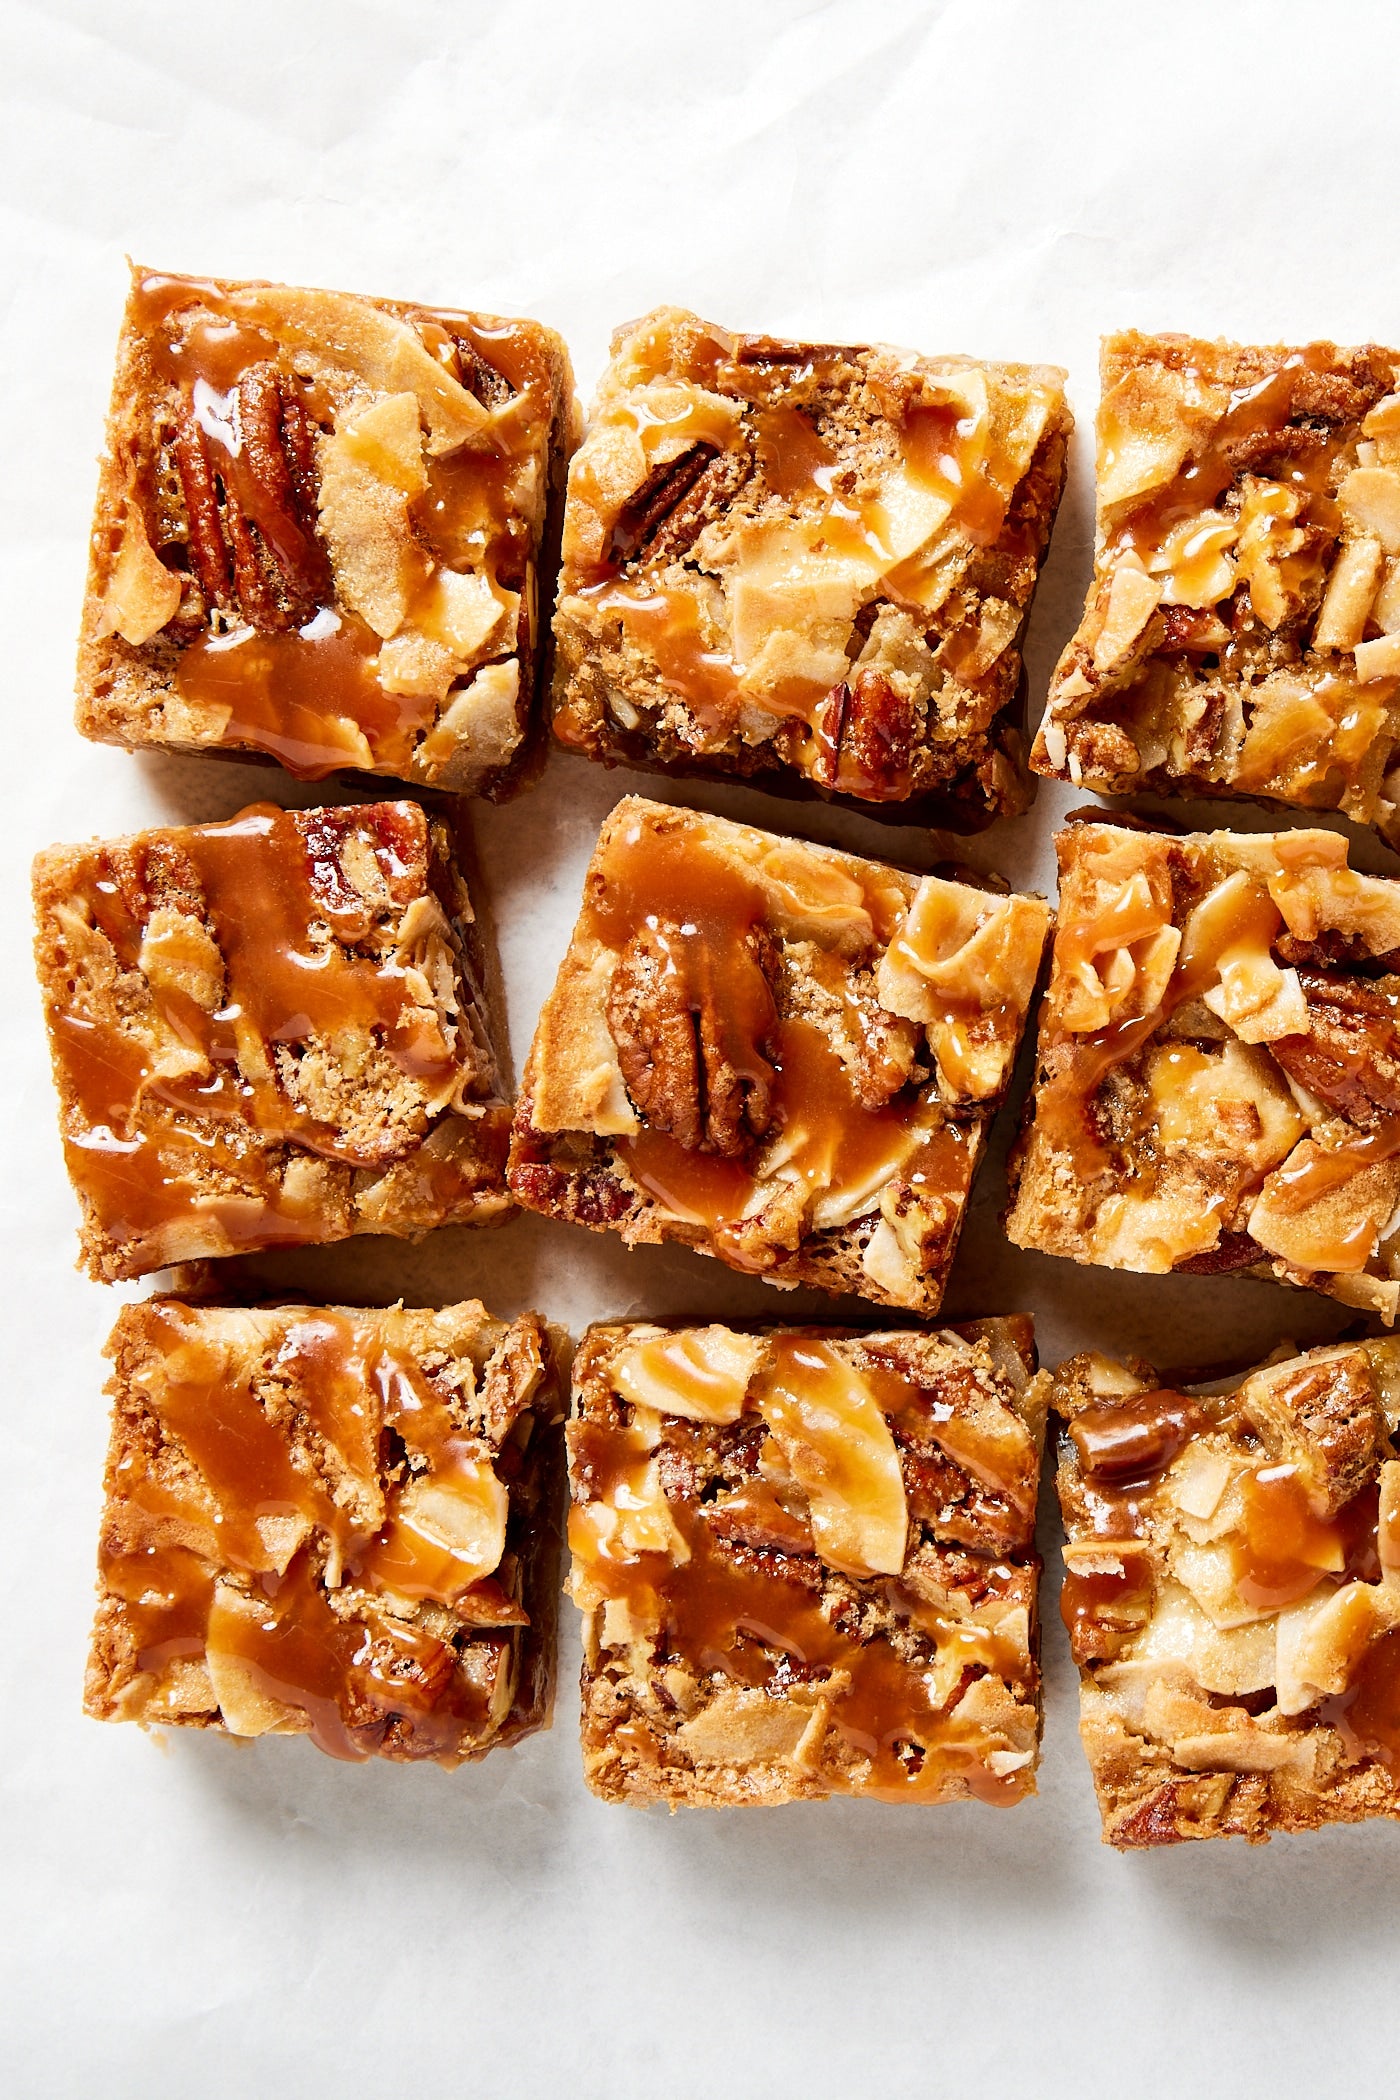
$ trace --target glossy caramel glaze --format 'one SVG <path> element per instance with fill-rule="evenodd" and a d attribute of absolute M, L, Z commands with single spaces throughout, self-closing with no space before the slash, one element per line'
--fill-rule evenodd
<path fill-rule="evenodd" d="M 1332 1820 L 1400 1814 L 1396 1684 L 1400 1603 L 1392 1516 L 1400 1504 L 1400 1466 L 1394 1460 L 1395 1344 L 1389 1340 L 1330 1346 L 1195 1393 L 1144 1384 L 1144 1373 L 1086 1355 L 1060 1366 L 1049 1399 L 1066 1423 L 1058 1485 L 1068 1536 L 1061 1608 L 1084 1679 L 1083 1727 L 1111 1842 L 1132 1845 L 1239 1832 L 1254 1838 Z M 1180 1774 L 1214 1774 L 1205 1822 L 1181 1813 Z"/>
<path fill-rule="evenodd" d="M 300 778 L 316 779 L 348 765 L 415 778 L 416 749 L 440 711 L 442 674 L 381 675 L 380 642 L 398 632 L 448 644 L 438 593 L 443 575 L 486 579 L 497 593 L 520 595 L 519 632 L 457 666 L 461 680 L 486 660 L 518 658 L 525 701 L 533 674 L 535 570 L 552 445 L 565 413 L 555 355 L 536 324 L 348 299 L 337 345 L 313 348 L 256 306 L 258 288 L 146 273 L 135 278 L 126 324 L 135 360 L 129 382 L 152 397 L 127 470 L 151 548 L 182 585 L 180 608 L 148 647 L 169 656 L 179 718 L 205 741 L 267 752 Z M 358 598 L 338 585 L 321 508 L 326 443 L 372 403 L 388 399 L 384 373 L 366 378 L 362 334 L 383 316 L 407 328 L 448 380 L 481 405 L 480 430 L 448 451 L 429 445 L 408 502 L 405 545 L 383 527 L 380 572 L 398 565 L 404 600 L 398 623 L 368 625 Z"/>
<path fill-rule="evenodd" d="M 1031 1623 L 1015 1609 L 1033 1601 L 1033 1515 L 1037 1441 L 983 1367 L 974 1387 L 955 1350 L 914 1337 L 871 1338 L 867 1349 L 801 1332 L 763 1337 L 741 1410 L 719 1431 L 619 1404 L 608 1387 L 626 1353 L 628 1329 L 602 1330 L 587 1338 L 576 1371 L 576 1418 L 569 1431 L 574 1500 L 570 1524 L 576 1601 L 604 1616 L 589 1635 L 590 1671 L 614 1672 L 619 1624 L 629 1630 L 627 1674 L 645 1708 L 648 1684 L 669 1683 L 682 1705 L 675 1748 L 657 1750 L 657 1722 L 630 1721 L 615 1748 L 640 1760 L 639 1790 L 667 1786 L 665 1759 L 683 1796 L 687 1738 L 682 1716 L 733 1690 L 758 1691 L 816 1713 L 815 1734 L 828 1745 L 788 1775 L 799 1788 L 916 1803 L 964 1794 L 1009 1803 L 1027 1791 L 1029 1758 L 998 1758 L 1008 1741 L 968 1694 L 982 1678 L 996 1679 L 1032 1731 L 1037 1681 Z M 828 1503 L 848 1519 L 874 1521 L 891 1487 L 882 1447 L 914 1512 L 932 1451 L 968 1507 L 982 1494 L 1002 1508 L 1027 1506 L 1014 1525 L 1015 1552 L 997 1552 L 995 1529 L 980 1533 L 981 1549 L 951 1550 L 938 1519 L 910 1517 L 908 1538 L 881 1572 L 853 1573 L 844 1548 L 832 1566 Z M 682 1405 L 693 1383 L 692 1360 L 721 1329 L 693 1332 L 676 1374 Z M 664 1403 L 667 1357 L 652 1351 L 647 1397 Z"/>
<path fill-rule="evenodd" d="M 346 1175 L 381 1175 L 419 1154 L 420 1198 L 448 1213 L 474 1186 L 474 1135 L 456 1113 L 467 1099 L 489 1098 L 494 1080 L 484 1021 L 460 937 L 432 890 L 454 916 L 466 908 L 421 812 L 411 803 L 295 813 L 258 805 L 232 820 L 46 856 L 36 872 L 41 960 L 69 1171 L 95 1230 L 123 1273 L 137 1273 L 184 1253 L 332 1238 Z M 302 1199 L 287 1164 L 299 1154 L 324 1163 L 331 1177 Z M 420 969 L 425 938 L 449 979 L 431 988 Z M 182 1247 L 177 1234 L 191 1220 L 209 1227 L 209 1245 Z M 398 946 L 411 907 L 420 914 L 420 939 Z"/>
<path fill-rule="evenodd" d="M 444 1346 L 455 1316 L 324 1311 L 222 1315 L 164 1300 L 130 1310 L 114 1338 L 117 1412 L 100 1561 L 102 1595 L 88 1705 L 105 1718 L 223 1722 L 233 1733 L 308 1732 L 319 1748 L 346 1759 L 381 1754 L 452 1762 L 480 1752 L 530 1704 L 530 1556 L 544 1551 L 549 1513 L 538 1505 L 548 1421 L 558 1408 L 543 1331 L 533 1317 L 499 1332 L 489 1414 L 481 1406 L 470 1361 Z M 444 1329 L 413 1342 L 413 1322 Z"/>

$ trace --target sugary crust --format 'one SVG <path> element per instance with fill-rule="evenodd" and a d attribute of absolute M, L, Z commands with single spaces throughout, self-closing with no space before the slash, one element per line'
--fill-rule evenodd
<path fill-rule="evenodd" d="M 268 1245 L 330 1242 L 360 1231 L 413 1237 L 444 1223 L 492 1223 L 513 1208 L 503 1182 L 511 1109 L 497 1043 L 505 1041 L 497 972 L 481 939 L 445 823 L 407 802 L 295 814 L 250 810 L 228 827 L 154 830 L 100 845 L 51 847 L 34 862 L 36 949 L 68 1167 L 82 1206 L 81 1247 L 88 1273 L 112 1282 L 190 1260 Z M 297 946 L 337 968 L 364 1008 L 300 1012 Z M 253 844 L 257 860 L 225 864 L 222 893 L 209 889 L 203 841 Z M 299 884 L 309 869 L 311 888 L 297 891 L 312 915 L 288 934 L 275 913 L 284 880 Z M 222 1108 L 231 1068 L 250 1107 Z M 249 1011 L 231 1033 L 218 1017 L 221 999 L 236 1016 L 240 997 Z M 265 900 L 264 940 L 245 938 Z M 140 1189 L 117 1171 L 129 1153 Z M 261 1000 L 265 1035 L 248 1018 Z"/>
<path fill-rule="evenodd" d="M 1400 1403 L 1396 1341 L 1334 1345 L 1290 1359 L 1285 1343 L 1264 1368 L 1170 1392 L 1150 1365 L 1081 1355 L 1038 1381 L 1064 1425 L 1057 1480 L 1067 1536 L 1063 1610 L 1081 1673 L 1081 1735 L 1092 1770 L 1107 1843 L 1128 1850 L 1229 1835 L 1263 1843 L 1275 1834 L 1400 1814 L 1400 1707 L 1393 1686 L 1400 1614 L 1397 1562 L 1400 1469 L 1391 1456 Z M 1349 1443 L 1354 1461 L 1330 1502 L 1318 1462 Z"/>
<path fill-rule="evenodd" d="M 554 724 L 561 741 L 593 758 L 671 773 L 755 779 L 778 793 L 833 796 L 874 815 L 972 829 L 1027 806 L 1020 638 L 1063 485 L 1070 420 L 1058 368 L 921 357 L 884 346 L 803 345 L 727 333 L 678 308 L 662 308 L 618 332 L 570 478 L 555 634 Z"/>
<path fill-rule="evenodd" d="M 705 815 L 628 798 L 607 821 L 585 883 L 584 910 L 532 1044 L 512 1135 L 508 1185 L 523 1206 L 639 1244 L 675 1240 L 788 1288 L 803 1282 L 928 1314 L 939 1306 L 987 1128 L 1009 1078 L 1052 918 L 1044 903 L 905 872 Z M 757 931 L 713 962 L 718 1015 L 733 1014 L 737 972 L 758 958 L 777 1013 L 773 1028 L 794 1027 L 826 1062 L 840 1098 L 795 1089 L 787 1110 L 749 1145 L 741 1128 L 727 1160 L 723 1135 L 690 1133 L 668 1166 L 691 1176 L 733 1167 L 737 1192 L 721 1197 L 671 1195 L 647 1163 L 654 1132 L 681 1129 L 682 1057 L 695 1055 L 687 1016 L 680 1037 L 634 1010 L 634 930 L 618 914 L 619 855 L 665 847 L 702 871 L 697 892 L 712 900 L 736 882 Z M 719 1100 L 733 1071 L 719 1058 L 700 1077 L 701 1102 Z M 642 1061 L 626 1076 L 622 1060 L 629 1038 L 645 1045 Z M 709 1042 L 710 1008 L 695 995 L 702 1046 Z M 850 1131 L 850 1165 L 833 1132 Z"/>
<path fill-rule="evenodd" d="M 574 1600 L 585 1613 L 582 1742 L 586 1782 L 603 1800 L 637 1805 L 762 1806 L 840 1794 L 927 1803 L 973 1798 L 1008 1804 L 1032 1792 L 1039 1726 L 1034 1519 L 1043 1425 L 1030 1320 L 1010 1317 L 930 1333 L 660 1328 L 628 1321 L 591 1327 L 575 1359 L 570 1447 Z M 842 1434 L 848 1463 L 841 1494 L 868 1512 L 880 1499 L 882 1466 L 889 1466 L 908 1528 L 893 1581 L 823 1560 L 818 1488 L 809 1501 L 788 1467 L 802 1473 L 801 1436 L 765 1396 L 793 1351 L 834 1371 L 820 1404 L 842 1416 L 844 1380 L 869 1381 L 882 1412 L 874 1439 L 860 1399 Z M 638 1407 L 621 1392 L 666 1397 L 639 1383 L 648 1349 L 677 1347 L 748 1388 L 725 1428 Z M 667 1553 L 627 1551 L 612 1502 L 649 1546 L 671 1540 Z M 619 1468 L 619 1451 L 636 1441 L 652 1458 L 644 1473 Z M 900 1415 L 900 1395 L 911 1396 L 916 1414 Z"/>
<path fill-rule="evenodd" d="M 286 621 L 257 692 L 239 691 L 226 678 L 192 678 L 190 647 L 238 628 L 238 605 L 210 605 L 190 556 L 191 518 L 172 450 L 183 412 L 181 387 L 160 350 L 168 311 L 161 288 L 185 283 L 136 269 L 121 332 L 93 525 L 78 661 L 76 723 L 81 734 L 133 750 L 156 747 L 277 762 L 308 779 L 346 770 L 504 800 L 537 768 L 540 756 L 537 698 L 545 652 L 540 609 L 552 593 L 568 457 L 579 438 L 580 418 L 567 346 L 543 324 L 343 294 L 302 293 L 256 280 L 198 280 L 208 311 L 266 292 L 292 303 L 290 329 L 279 337 L 275 318 L 262 317 L 282 373 L 296 376 L 312 406 L 310 474 L 324 473 L 342 427 L 413 389 L 419 374 L 365 361 L 375 317 L 459 345 L 465 359 L 498 345 L 517 382 L 514 397 L 495 399 L 511 383 L 485 361 L 485 405 L 504 435 L 466 441 L 504 446 L 515 460 L 512 483 L 482 495 L 457 567 L 470 580 L 503 563 L 520 603 L 513 641 L 462 642 L 451 673 L 419 660 L 390 674 L 399 700 L 374 683 L 374 649 L 387 637 L 406 660 L 416 614 L 385 620 L 376 610 L 358 638 L 356 661 L 301 648 Z M 310 491 L 302 499 L 303 521 L 320 545 L 317 621 L 339 619 L 342 644 L 368 601 L 337 547 L 335 523 Z M 382 524 L 355 523 L 369 544 L 354 560 L 382 572 L 396 557 L 391 500 L 375 494 Z M 308 332 L 295 301 L 327 302 L 323 333 Z M 458 557 L 422 541 L 428 569 L 450 570 Z M 147 519 L 139 552 L 122 558 L 136 509 Z M 233 668 L 265 645 L 244 631 L 241 650 L 222 661 Z M 424 614 L 427 634 L 458 632 L 439 610 Z M 136 612 L 167 590 L 166 619 L 148 633 L 161 607 Z M 439 519 L 452 507 L 452 489 L 446 484 L 435 500 Z M 287 617 L 304 628 L 306 605 Z"/>
<path fill-rule="evenodd" d="M 83 1703 L 92 1718 L 212 1729 L 237 1735 L 310 1733 L 334 1755 L 461 1763 L 550 1725 L 555 1675 L 567 1334 L 529 1313 L 507 1324 L 472 1301 L 436 1310 L 285 1307 L 250 1311 L 157 1298 L 124 1308 L 108 1344 L 112 1430 L 106 1473 L 99 1597 Z M 395 1591 L 373 1565 L 421 1462 L 386 1416 L 386 1391 L 405 1370 L 420 1381 L 418 1402 L 447 1406 L 451 1434 L 493 1468 L 504 1496 L 504 1553 L 491 1581 L 455 1603 Z M 345 1678 L 299 1685 L 287 1640 L 250 1684 L 219 1665 L 211 1607 L 184 1605 L 189 1623 L 160 1620 L 160 1579 L 131 1573 L 168 1564 L 177 1584 L 196 1566 L 201 1599 L 209 1583 L 223 1623 L 236 1618 L 249 1594 L 277 1621 L 305 1566 L 311 1609 L 323 1630 L 344 1629 Z M 239 1441 L 261 1422 L 308 1504 L 295 1544 L 259 1514 L 270 1489 L 276 1509 L 287 1512 L 287 1482 L 262 1476 L 277 1455 L 247 1453 L 241 1478 L 228 1445 L 179 1413 L 194 1362 L 217 1383 L 199 1395 L 199 1409 Z M 403 1699 L 366 1689 L 354 1667 L 385 1632 L 433 1651 L 430 1688 L 398 1659 Z M 236 1544 L 251 1537 L 268 1542 L 267 1567 L 260 1574 L 240 1561 Z M 327 1341 L 343 1348 L 341 1388 L 322 1382 Z M 388 1378 L 371 1376 L 374 1350 L 393 1368 Z M 334 1510 L 341 1533 L 334 1549 L 323 1519 Z"/>
<path fill-rule="evenodd" d="M 1040 1022 L 1036 1080 L 1012 1160 L 1006 1230 L 1015 1244 L 1086 1262 L 1147 1272 L 1236 1270 L 1317 1289 L 1393 1321 L 1400 1298 L 1394 1219 L 1400 1200 L 1400 1093 L 1391 1099 L 1400 956 L 1400 884 L 1349 869 L 1345 842 L 1328 832 L 1169 835 L 1111 823 L 1077 822 L 1059 835 L 1060 931 Z"/>
<path fill-rule="evenodd" d="M 1396 842 L 1395 755 L 1400 727 L 1400 353 L 1373 345 L 1247 346 L 1125 331 L 1102 344 L 1095 575 L 1079 630 L 1058 663 L 1031 762 L 1035 771 L 1107 792 L 1230 795 L 1345 813 Z"/>

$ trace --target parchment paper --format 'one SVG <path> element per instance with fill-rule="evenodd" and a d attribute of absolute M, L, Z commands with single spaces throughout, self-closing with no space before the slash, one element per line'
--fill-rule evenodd
<path fill-rule="evenodd" d="M 47 841 L 230 814 L 251 799 L 316 800 L 272 769 L 128 757 L 77 739 L 68 700 L 94 474 L 127 253 L 156 268 L 270 277 L 541 316 L 566 333 L 587 395 L 615 324 L 669 298 L 733 326 L 1065 363 L 1080 427 L 1070 484 L 1029 636 L 1033 714 L 1088 577 L 1097 334 L 1127 324 L 1269 339 L 1400 340 L 1393 216 L 1400 191 L 1400 15 L 1383 4 L 1176 0 L 1176 5 L 731 1 L 673 6 L 254 0 L 231 6 L 4 0 L 0 442 L 0 628 L 5 654 L 3 998 L 5 1211 L 0 1781 L 7 2084 L 26 2094 L 767 2095 L 1379 2093 L 1395 2082 L 1395 1827 L 1120 1859 L 1101 1849 L 1059 1616 L 1053 1522 L 1047 1508 L 1047 1733 L 1039 1799 L 1010 1812 L 813 1804 L 765 1814 L 636 1814 L 593 1802 L 578 1771 L 571 1610 L 554 1732 L 462 1773 L 335 1765 L 301 1742 L 154 1741 L 80 1716 L 105 1427 L 100 1350 L 118 1295 L 79 1278 L 28 950 L 26 863 Z M 500 1313 L 534 1303 L 574 1326 L 620 1311 L 830 1316 L 836 1301 L 773 1292 L 678 1250 L 643 1250 L 523 1218 L 491 1234 L 446 1233 L 416 1249 L 373 1240 L 287 1262 L 279 1274 L 348 1298 L 483 1296 Z M 997 1227 L 1008 1114 L 980 1179 L 948 1310 L 1032 1309 L 1048 1361 L 1090 1341 L 1180 1364 L 1326 1338 L 1347 1316 L 1324 1300 L 1257 1283 L 1118 1276 L 1009 1250 Z M 556 755 L 536 790 L 475 826 L 501 939 L 517 1060 L 566 942 L 591 841 L 615 798 L 648 782 Z M 672 797 L 927 867 L 948 841 L 735 790 L 695 788 Z M 964 849 L 973 862 L 1046 889 L 1056 813 L 1086 798 L 1043 789 L 1035 811 Z"/>

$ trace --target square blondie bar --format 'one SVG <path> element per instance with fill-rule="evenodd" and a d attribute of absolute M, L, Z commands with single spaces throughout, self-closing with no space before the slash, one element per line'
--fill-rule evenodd
<path fill-rule="evenodd" d="M 330 1242 L 360 1231 L 414 1236 L 440 1224 L 485 1222 L 511 1209 L 503 1178 L 511 1115 L 495 1047 L 504 1025 L 488 994 L 487 958 L 444 823 L 406 802 L 293 812 L 257 805 L 228 823 L 147 831 L 122 840 L 48 849 L 35 862 L 36 948 L 68 1169 L 83 1210 L 82 1255 L 89 1273 L 113 1281 L 196 1258 L 284 1244 Z"/>
<path fill-rule="evenodd" d="M 1108 337 L 1103 345 L 1095 573 L 1083 618 L 1056 671 L 1031 761 L 1036 771 L 1106 791 L 1250 796 L 1310 809 L 1337 809 L 1400 844 L 1400 353 L 1373 346 L 1251 347 L 1129 332 Z"/>
<path fill-rule="evenodd" d="M 1062 1609 L 1082 1681 L 1081 1724 L 1109 1843 L 1130 1849 L 1234 1834 L 1266 1841 L 1273 1833 L 1400 1814 L 1400 1466 L 1392 1452 L 1400 1410 L 1400 1340 L 1335 1345 L 1273 1360 L 1248 1375 L 1176 1390 L 1149 1365 L 1078 1355 L 1042 1384 L 1065 1427 L 1059 1466 L 1060 1499 L 1068 1535 Z"/>
<path fill-rule="evenodd" d="M 562 1477 L 563 1337 L 531 1313 L 506 1324 L 474 1302 L 434 1310 L 318 1308 L 224 1309 L 158 1298 L 124 1308 L 111 1339 L 113 1416 L 100 1551 L 99 1600 L 84 1702 L 94 1718 L 217 1728 L 241 1737 L 308 1732 L 319 1748 L 342 1758 L 434 1759 L 453 1766 L 547 1725 L 554 1679 Z"/>
<path fill-rule="evenodd" d="M 130 747 L 268 754 L 304 778 L 346 767 L 457 791 L 501 795 L 514 784 L 524 755 L 539 658 L 539 573 L 547 510 L 558 509 L 576 415 L 568 353 L 559 337 L 540 324 L 265 283 L 215 282 L 135 270 L 124 321 L 94 525 L 79 659 L 77 725 L 85 736 Z"/>
<path fill-rule="evenodd" d="M 620 331 L 570 476 L 555 634 L 554 725 L 561 742 L 598 760 L 754 780 L 768 788 L 846 797 L 871 813 L 972 828 L 1027 806 L 1020 640 L 1062 489 L 1070 421 L 1059 368 L 925 357 L 883 346 L 839 346 L 729 333 L 669 306 Z"/>
<path fill-rule="evenodd" d="M 1013 1159 L 1007 1232 L 1015 1244 L 1110 1267 L 1148 1272 L 1240 1270 L 1314 1288 L 1394 1322 L 1400 1299 L 1400 883 L 1350 869 L 1345 840 L 1329 832 L 1176 835 L 1083 821 L 1059 834 L 1060 901 L 1052 974 L 1040 1021 L 1035 1090 Z"/>
<path fill-rule="evenodd" d="M 1033 1792 L 1038 1726 L 1035 1517 L 1043 1421 L 1030 1320 L 1010 1317 L 931 1332 L 849 1334 L 811 1328 L 757 1332 L 615 1323 L 590 1328 L 576 1357 L 570 1429 L 572 1595 L 586 1617 L 582 1740 L 587 1783 L 606 1800 L 718 1806 L 774 1803 L 839 1794 L 922 1804 L 971 1797 L 1007 1805 Z"/>
<path fill-rule="evenodd" d="M 1011 1072 L 1052 918 L 1043 901 L 912 873 L 695 812 L 628 798 L 608 818 L 586 877 L 582 912 L 532 1045 L 511 1143 L 509 1188 L 523 1206 L 637 1242 L 676 1240 L 782 1285 L 810 1283 L 930 1314 L 940 1304 L 975 1167 Z"/>

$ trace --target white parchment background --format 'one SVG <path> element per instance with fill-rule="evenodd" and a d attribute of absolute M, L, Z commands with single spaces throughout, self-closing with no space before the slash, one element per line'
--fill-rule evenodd
<path fill-rule="evenodd" d="M 7 0 L 0 7 L 0 635 L 4 642 L 3 1189 L 5 1212 L 0 1764 L 6 2084 L 22 2095 L 112 2094 L 739 2095 L 1325 2093 L 1394 2086 L 1396 1828 L 1120 1859 L 1102 1851 L 1051 1590 L 1048 1715 L 1040 1798 L 1010 1813 L 837 1805 L 709 1817 L 605 1809 L 583 1791 L 573 1732 L 573 1627 L 554 1733 L 464 1773 L 334 1765 L 302 1743 L 153 1742 L 79 1714 L 105 1426 L 100 1353 L 114 1296 L 79 1278 L 29 966 L 24 871 L 40 843 L 307 796 L 272 771 L 136 759 L 81 743 L 68 725 L 72 648 L 125 251 L 153 267 L 284 279 L 541 316 L 565 332 L 587 394 L 614 324 L 670 298 L 733 326 L 1063 362 L 1082 427 L 1071 483 L 1030 633 L 1034 708 L 1086 579 L 1097 333 L 1123 323 L 1239 336 L 1400 340 L 1400 9 L 1330 0 L 800 5 L 798 0 L 622 5 L 253 0 L 234 6 Z M 500 1312 L 533 1302 L 574 1325 L 620 1310 L 820 1312 L 677 1251 L 639 1251 L 524 1219 L 492 1235 L 445 1234 L 416 1251 L 377 1241 L 303 1260 L 300 1281 L 365 1297 L 483 1295 Z M 1118 1277 L 1009 1251 L 994 1224 L 1003 1196 L 999 1147 L 986 1168 L 952 1289 L 958 1312 L 1032 1308 L 1050 1359 L 1094 1338 L 1177 1363 L 1324 1337 L 1341 1323 L 1327 1303 L 1250 1282 Z M 517 1058 L 563 947 L 596 825 L 629 780 L 558 755 L 536 791 L 477 827 L 504 950 Z M 719 789 L 676 797 L 928 865 L 940 841 Z M 970 857 L 1045 886 L 1057 793 L 1044 791 L 1034 814 L 977 842 Z"/>

